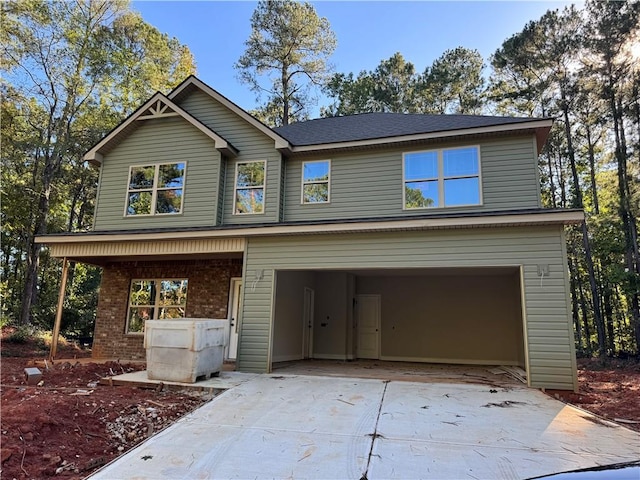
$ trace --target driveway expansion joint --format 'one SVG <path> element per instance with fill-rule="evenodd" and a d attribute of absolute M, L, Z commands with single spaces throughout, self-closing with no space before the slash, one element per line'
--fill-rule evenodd
<path fill-rule="evenodd" d="M 376 439 L 383 436 L 377 432 L 378 424 L 380 419 L 381 413 L 382 408 L 387 388 L 390 382 L 391 381 L 387 380 L 383 382 L 384 386 L 380 400 L 376 419 L 374 427 L 374 432 L 366 436 L 371 437 L 371 443 L 367 460 L 367 464 L 365 469 L 360 480 L 368 480 L 367 476 L 372 456 L 373 456 L 373 450 Z"/>

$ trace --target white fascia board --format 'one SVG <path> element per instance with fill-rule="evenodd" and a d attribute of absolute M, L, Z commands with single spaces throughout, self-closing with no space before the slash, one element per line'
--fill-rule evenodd
<path fill-rule="evenodd" d="M 584 220 L 584 213 L 580 211 L 567 211 L 530 214 L 482 216 L 472 217 L 406 219 L 383 221 L 348 222 L 328 224 L 296 225 L 280 225 L 209 230 L 170 232 L 136 233 L 126 233 L 91 235 L 51 235 L 37 236 L 35 242 L 43 244 L 133 241 L 152 240 L 214 238 L 322 234 L 419 230 L 500 227 L 509 226 L 556 225 L 581 224 Z"/>

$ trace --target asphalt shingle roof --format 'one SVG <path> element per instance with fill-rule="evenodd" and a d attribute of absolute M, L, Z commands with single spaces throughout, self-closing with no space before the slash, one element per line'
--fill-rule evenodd
<path fill-rule="evenodd" d="M 323 118 L 300 122 L 280 127 L 273 130 L 295 146 L 304 146 L 375 139 L 417 134 L 440 132 L 473 128 L 495 126 L 528 122 L 541 120 L 537 118 L 504 117 L 494 116 L 466 115 L 437 115 L 386 113 L 367 113 L 348 116 Z"/>

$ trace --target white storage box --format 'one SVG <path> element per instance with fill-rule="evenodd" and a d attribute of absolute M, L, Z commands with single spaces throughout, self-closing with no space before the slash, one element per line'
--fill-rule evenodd
<path fill-rule="evenodd" d="M 199 378 L 208 378 L 219 373 L 222 369 L 225 344 L 224 332 L 228 319 L 201 319 L 186 318 L 169 320 L 146 320 L 145 325 L 144 345 L 146 350 L 147 368 L 148 379 L 189 383 L 193 383 Z"/>

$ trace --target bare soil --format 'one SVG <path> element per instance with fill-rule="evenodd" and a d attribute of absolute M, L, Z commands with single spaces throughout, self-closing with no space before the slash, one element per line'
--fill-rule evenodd
<path fill-rule="evenodd" d="M 116 362 L 102 363 L 84 363 L 77 359 L 87 356 L 91 352 L 73 347 L 58 348 L 59 356 L 68 358 L 40 368 L 42 372 L 42 384 L 34 386 L 27 385 L 24 368 L 33 365 L 33 358 L 46 358 L 47 352 L 31 343 L 17 344 L 3 342 L 1 346 L 1 382 L 0 395 L 2 412 L 0 435 L 1 465 L 0 476 L 4 479 L 39 479 L 53 476 L 68 479 L 81 479 L 130 449 L 148 437 L 170 425 L 179 418 L 212 398 L 209 393 L 180 391 L 159 391 L 129 387 L 101 385 L 96 383 L 102 378 L 145 368 L 144 363 L 130 364 Z"/>
<path fill-rule="evenodd" d="M 68 479 L 81 479 L 209 400 L 212 395 L 185 391 L 163 391 L 96 384 L 100 378 L 146 368 L 143 363 L 84 363 L 77 359 L 90 355 L 90 351 L 69 347 L 59 348 L 59 356 L 68 358 L 41 368 L 43 373 L 41 386 L 27 386 L 24 368 L 47 356 L 47 351 L 31 343 L 18 344 L 3 342 L 0 347 L 1 361 L 1 382 L 0 395 L 2 411 L 0 435 L 1 466 L 0 475 L 3 479 L 38 479 L 53 476 Z M 550 395 L 640 432 L 640 360 L 617 361 L 579 360 L 579 392 L 547 391 Z"/>
<path fill-rule="evenodd" d="M 623 360 L 613 359 L 578 359 L 578 371 L 579 389 L 577 393 L 571 392 L 546 390 L 549 394 L 563 401 L 577 406 L 593 413 L 605 419 L 613 421 L 632 429 L 640 432 L 640 358 Z"/>

